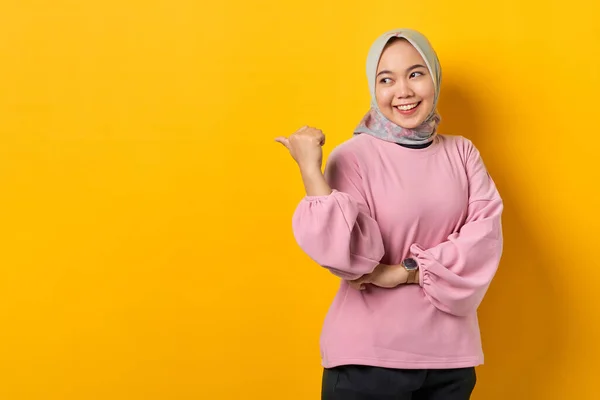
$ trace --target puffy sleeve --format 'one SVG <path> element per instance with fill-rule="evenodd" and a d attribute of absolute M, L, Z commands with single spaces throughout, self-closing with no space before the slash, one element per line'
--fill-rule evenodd
<path fill-rule="evenodd" d="M 417 244 L 413 244 L 410 250 L 419 264 L 420 272 L 420 284 L 423 288 L 426 296 L 434 306 L 443 311 L 456 316 L 465 316 L 475 312 L 482 300 L 497 270 L 501 258 L 503 243 L 501 217 L 503 209 L 503 203 L 494 183 L 487 171 L 478 151 L 468 140 L 465 165 L 468 178 L 469 201 L 466 220 L 460 230 L 450 235 L 447 240 L 432 248 L 424 249 Z"/>
<path fill-rule="evenodd" d="M 335 275 L 344 279 L 355 279 L 372 272 L 384 255 L 384 245 L 378 224 L 371 214 L 367 204 L 364 185 L 356 158 L 350 151 L 341 152 L 336 149 L 330 154 L 325 171 L 325 177 L 333 192 L 327 196 L 306 196 L 297 206 L 292 219 L 293 230 L 296 241 L 303 251 L 318 264 L 328 269 Z"/>

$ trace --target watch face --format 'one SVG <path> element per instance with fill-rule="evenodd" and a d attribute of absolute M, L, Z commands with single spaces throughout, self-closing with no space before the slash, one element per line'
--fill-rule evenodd
<path fill-rule="evenodd" d="M 407 270 L 414 270 L 418 268 L 418 264 L 417 263 L 414 259 L 410 258 L 408 258 L 403 261 L 403 263 L 404 265 Z"/>

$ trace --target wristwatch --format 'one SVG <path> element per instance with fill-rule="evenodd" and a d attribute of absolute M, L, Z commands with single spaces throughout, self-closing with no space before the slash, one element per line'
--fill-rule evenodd
<path fill-rule="evenodd" d="M 402 261 L 401 265 L 407 270 L 408 274 L 407 284 L 411 284 L 416 283 L 416 279 L 418 271 L 418 264 L 415 259 L 411 258 L 407 258 Z"/>

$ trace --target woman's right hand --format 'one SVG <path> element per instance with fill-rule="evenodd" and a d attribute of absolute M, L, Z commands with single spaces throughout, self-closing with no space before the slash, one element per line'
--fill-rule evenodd
<path fill-rule="evenodd" d="M 321 130 L 312 127 L 304 126 L 294 133 L 288 138 L 282 136 L 275 139 L 275 141 L 279 142 L 288 149 L 291 155 L 298 165 L 303 170 L 310 170 L 317 167 L 320 172 L 322 165 L 322 147 L 325 142 L 325 136 Z"/>

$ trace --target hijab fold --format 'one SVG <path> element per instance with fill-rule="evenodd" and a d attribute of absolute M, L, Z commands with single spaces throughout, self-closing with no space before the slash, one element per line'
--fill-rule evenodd
<path fill-rule="evenodd" d="M 385 33 L 375 40 L 370 49 L 368 54 L 366 67 L 368 83 L 371 96 L 371 107 L 355 129 L 354 134 L 369 134 L 384 140 L 400 144 L 423 144 L 432 141 L 437 131 L 437 127 L 441 120 L 440 116 L 437 110 L 437 106 L 441 82 L 441 67 L 437 55 L 426 37 L 417 31 L 408 29 L 397 29 Z M 391 121 L 383 115 L 377 104 L 375 89 L 377 69 L 381 55 L 391 38 L 405 38 L 420 54 L 425 62 L 433 81 L 435 93 L 432 111 L 419 127 L 412 129 L 403 128 Z"/>

